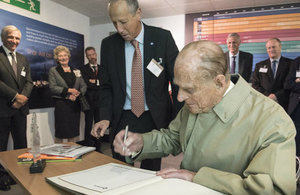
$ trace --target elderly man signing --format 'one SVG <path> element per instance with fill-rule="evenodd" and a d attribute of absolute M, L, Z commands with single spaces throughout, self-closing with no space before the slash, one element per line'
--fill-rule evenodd
<path fill-rule="evenodd" d="M 154 130 L 148 133 L 142 134 L 129 132 L 125 143 L 123 142 L 124 130 L 119 132 L 114 141 L 115 151 L 127 157 L 128 161 L 162 157 L 170 154 L 175 155 L 183 152 L 184 156 L 179 170 L 171 168 L 162 170 L 156 173 L 164 178 L 179 178 L 200 184 L 221 192 L 231 194 L 295 194 L 296 189 L 295 174 L 295 143 L 294 139 L 296 131 L 292 121 L 280 105 L 250 87 L 248 83 L 239 75 L 230 78 L 223 51 L 218 45 L 209 41 L 199 41 L 188 44 L 178 55 L 175 65 L 175 83 L 179 86 L 178 101 L 185 101 L 185 105 L 171 123 L 167 129 Z"/>

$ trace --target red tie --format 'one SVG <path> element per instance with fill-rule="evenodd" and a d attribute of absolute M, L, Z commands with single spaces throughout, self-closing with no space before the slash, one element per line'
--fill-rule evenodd
<path fill-rule="evenodd" d="M 140 117 L 144 111 L 144 92 L 143 83 L 142 64 L 142 58 L 140 50 L 138 41 L 132 39 L 131 44 L 134 46 L 135 50 L 133 58 L 132 66 L 131 81 L 131 109 L 134 114 L 138 117 Z"/>

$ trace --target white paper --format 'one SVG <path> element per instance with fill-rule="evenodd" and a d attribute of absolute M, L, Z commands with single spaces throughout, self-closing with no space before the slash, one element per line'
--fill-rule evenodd
<path fill-rule="evenodd" d="M 165 195 L 169 194 L 176 195 L 197 195 L 201 194 L 206 195 L 219 195 L 223 194 L 203 186 L 187 181 L 179 179 L 171 178 L 173 179 L 165 179 L 137 189 L 123 193 L 119 194 L 122 195 Z"/>
<path fill-rule="evenodd" d="M 296 77 L 299 78 L 300 76 L 300 71 L 296 71 Z"/>
<path fill-rule="evenodd" d="M 154 195 L 164 195 L 168 194 L 177 195 L 196 195 L 200 194 L 209 195 L 220 195 L 221 193 L 191 182 L 179 179 L 163 179 L 159 176 L 156 176 L 156 172 L 114 163 L 109 163 L 109 164 L 98 166 L 90 169 L 54 177 L 46 178 L 47 181 L 55 184 L 63 188 L 68 189 L 74 192 L 92 195 Z"/>
<path fill-rule="evenodd" d="M 60 144 L 52 144 L 54 145 L 46 146 L 41 148 L 41 154 L 53 155 L 69 157 L 78 157 L 82 155 L 95 150 L 95 147 L 91 147 L 79 145 Z"/>
<path fill-rule="evenodd" d="M 103 192 L 122 187 L 123 186 L 155 177 L 156 177 L 155 172 L 144 171 L 141 169 L 136 169 L 128 166 L 124 166 L 115 164 L 107 164 L 109 165 L 101 166 L 97 167 L 83 171 L 78 172 L 58 177 L 62 180 L 66 182 L 92 190 L 100 192 Z"/>

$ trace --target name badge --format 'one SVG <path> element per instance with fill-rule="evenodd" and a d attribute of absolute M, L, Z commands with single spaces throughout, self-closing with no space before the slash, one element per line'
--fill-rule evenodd
<path fill-rule="evenodd" d="M 164 69 L 156 60 L 152 59 L 149 64 L 148 63 L 147 69 L 151 72 L 157 77 L 159 76 Z"/>
<path fill-rule="evenodd" d="M 260 67 L 259 72 L 266 73 L 267 73 L 268 69 L 269 68 L 261 68 Z"/>
<path fill-rule="evenodd" d="M 297 70 L 296 73 L 296 77 L 299 78 L 300 76 L 300 70 Z"/>
<path fill-rule="evenodd" d="M 26 75 L 25 68 L 24 65 L 21 71 L 21 76 L 25 77 Z"/>

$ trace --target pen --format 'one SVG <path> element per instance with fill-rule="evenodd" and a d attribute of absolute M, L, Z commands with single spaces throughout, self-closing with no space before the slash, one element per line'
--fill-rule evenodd
<path fill-rule="evenodd" d="M 128 132 L 128 126 L 127 124 L 125 130 L 124 140 L 123 141 L 125 146 L 125 142 L 127 138 Z M 125 147 L 123 145 L 123 153 L 125 151 Z"/>

